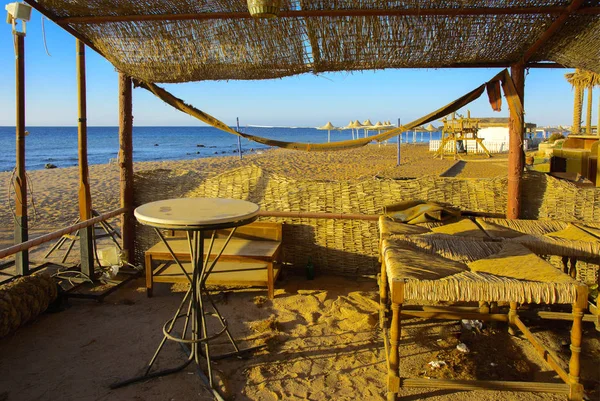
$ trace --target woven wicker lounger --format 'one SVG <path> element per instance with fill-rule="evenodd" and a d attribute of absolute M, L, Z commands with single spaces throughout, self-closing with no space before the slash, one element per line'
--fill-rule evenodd
<path fill-rule="evenodd" d="M 395 231 L 383 217 L 380 221 L 382 266 L 380 285 L 380 292 L 382 308 L 382 324 L 384 328 L 386 343 L 388 339 L 387 328 L 390 328 L 388 364 L 388 400 L 394 400 L 402 387 L 414 387 L 469 389 L 483 389 L 564 393 L 572 400 L 582 400 L 584 388 L 579 384 L 582 316 L 587 304 L 587 287 L 538 257 L 521 244 L 509 241 L 491 242 L 473 240 L 471 245 L 488 255 L 482 258 L 467 257 L 465 262 L 457 261 L 460 251 L 456 251 L 453 259 L 438 255 L 439 249 L 421 247 L 415 242 L 413 237 L 427 236 L 428 228 L 403 226 L 403 235 L 391 235 Z M 467 318 L 472 319 L 506 321 L 509 325 L 509 330 L 520 329 L 546 362 L 558 373 L 565 384 L 495 381 L 462 381 L 401 378 L 399 346 L 401 315 L 432 318 L 455 319 Z M 573 304 L 573 325 L 571 335 L 571 355 L 568 374 L 560 365 L 557 358 L 536 339 L 519 318 L 517 311 L 517 303 Z M 436 307 L 436 311 L 403 311 L 402 306 L 406 300 L 419 301 L 475 302 L 508 302 L 511 308 L 507 314 L 466 312 Z M 388 322 L 389 304 L 391 304 L 392 320 Z"/>

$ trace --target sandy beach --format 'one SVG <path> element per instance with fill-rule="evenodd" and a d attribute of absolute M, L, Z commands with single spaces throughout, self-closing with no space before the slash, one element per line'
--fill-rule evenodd
<path fill-rule="evenodd" d="M 245 346 L 262 345 L 266 346 L 248 359 L 225 359 L 215 365 L 231 400 L 382 400 L 386 398 L 387 374 L 384 346 L 378 323 L 378 291 L 375 277 L 358 278 L 318 275 L 314 281 L 287 271 L 277 283 L 274 300 L 267 299 L 264 289 L 216 289 L 213 294 L 234 335 Z M 191 366 L 183 372 L 115 390 L 108 389 L 111 383 L 140 373 L 162 337 L 160 328 L 176 309 L 185 288 L 176 285 L 156 284 L 154 298 L 146 298 L 144 282 L 140 277 L 101 302 L 71 300 L 60 312 L 42 315 L 16 332 L 0 340 L 0 400 L 212 400 Z M 402 365 L 411 377 L 451 377 L 465 379 L 487 379 L 557 381 L 554 372 L 544 365 L 530 344 L 521 337 L 508 336 L 505 325 L 486 325 L 482 333 L 474 334 L 461 327 L 458 321 L 412 320 L 405 322 L 402 332 Z M 402 145 L 402 164 L 396 167 L 396 146 L 371 145 L 361 149 L 328 153 L 304 153 L 282 150 L 274 150 L 237 157 L 224 157 L 183 161 L 135 163 L 135 172 L 142 174 L 160 169 L 196 172 L 201 180 L 240 166 L 253 165 L 295 178 L 337 181 L 357 181 L 374 177 L 409 178 L 443 174 L 456 163 L 453 159 L 433 159 L 426 146 Z M 36 215 L 31 224 L 32 235 L 42 234 L 72 223 L 77 217 L 78 168 L 29 171 L 34 196 Z M 563 396 L 548 394 L 414 389 L 404 392 L 402 400 L 565 400 Z M 93 208 L 101 213 L 119 208 L 119 167 L 115 164 L 90 166 Z M 600 341 L 592 323 L 584 325 L 583 382 L 596 398 L 600 377 L 597 367 Z M 507 175 L 506 155 L 498 155 L 491 159 L 476 158 L 461 165 L 452 175 L 460 177 L 495 177 Z M 563 362 L 568 356 L 569 324 L 545 322 L 534 328 Z M 0 202 L 0 247 L 12 243 L 12 220 L 9 201 L 5 195 Z M 183 355 L 176 345 L 168 343 L 158 363 L 158 369 L 181 363 Z M 472 353 L 461 355 L 456 349 L 458 338 L 468 343 Z M 449 365 L 435 372 L 428 363 L 444 358 Z M 0 182 L 8 189 L 11 173 L 0 173 Z M 43 251 L 43 246 L 32 253 L 32 259 L 40 261 Z"/>
<path fill-rule="evenodd" d="M 401 165 L 396 167 L 397 151 L 395 144 L 381 145 L 371 145 L 357 149 L 335 152 L 299 152 L 281 149 L 274 149 L 256 153 L 244 154 L 241 161 L 238 156 L 231 156 L 174 161 L 144 162 L 134 163 L 135 173 L 157 170 L 194 171 L 200 179 L 210 177 L 228 170 L 250 165 L 256 165 L 266 170 L 284 175 L 291 178 L 333 181 L 357 181 L 374 177 L 399 178 L 415 178 L 429 175 L 438 176 L 454 165 L 455 161 L 448 157 L 444 159 L 433 159 L 426 145 L 403 144 L 401 148 Z M 29 199 L 29 222 L 32 235 L 47 232 L 72 224 L 78 218 L 78 167 L 28 171 L 29 183 L 34 196 Z M 101 214 L 119 208 L 119 166 L 114 164 L 91 165 L 89 169 L 93 208 Z M 493 177 L 506 175 L 506 155 L 500 154 L 491 159 L 474 157 L 477 163 L 468 163 L 458 172 L 457 177 Z M 14 198 L 8 196 L 11 178 L 11 172 L 2 172 L 0 176 L 0 185 L 7 190 L 0 200 L 0 245 L 10 244 L 12 240 L 12 213 Z"/>

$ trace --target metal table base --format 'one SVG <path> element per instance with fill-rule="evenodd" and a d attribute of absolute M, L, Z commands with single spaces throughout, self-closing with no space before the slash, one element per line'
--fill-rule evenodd
<path fill-rule="evenodd" d="M 181 269 L 190 282 L 190 289 L 186 292 L 173 317 L 166 322 L 163 327 L 163 337 L 148 365 L 143 375 L 112 384 L 109 388 L 114 389 L 138 382 L 178 372 L 184 369 L 193 361 L 198 367 L 198 372 L 205 383 L 218 401 L 223 399 L 215 387 L 212 366 L 212 361 L 235 356 L 239 357 L 244 354 L 265 347 L 260 346 L 243 349 L 239 348 L 229 330 L 226 319 L 220 313 L 206 287 L 206 281 L 229 242 L 237 227 L 233 227 L 225 242 L 215 258 L 211 262 L 210 257 L 215 240 L 217 227 L 213 227 L 213 233 L 204 261 L 202 260 L 204 253 L 204 230 L 187 230 L 187 238 L 190 251 L 192 267 L 192 273 L 191 277 L 177 257 L 161 232 L 155 227 L 155 231 L 167 248 L 173 259 Z M 167 339 L 176 342 L 185 349 L 188 356 L 187 361 L 180 365 L 175 367 L 154 372 L 150 372 Z M 227 336 L 234 351 L 226 354 L 211 356 L 210 341 L 224 334 Z M 215 318 L 220 323 L 220 328 L 214 333 L 209 333 L 207 322 L 207 317 Z M 174 334 L 174 330 L 177 322 L 184 318 L 181 335 Z M 205 360 L 206 374 L 203 372 L 201 360 Z M 207 310 L 208 305 L 213 311 Z M 185 307 L 187 312 L 182 313 Z"/>

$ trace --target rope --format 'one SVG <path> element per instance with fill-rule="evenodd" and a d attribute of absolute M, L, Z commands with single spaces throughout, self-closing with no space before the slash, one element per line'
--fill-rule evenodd
<path fill-rule="evenodd" d="M 240 136 L 265 145 L 289 149 L 308 151 L 335 151 L 356 148 L 364 146 L 372 141 L 382 142 L 418 126 L 434 121 L 460 109 L 480 97 L 489 83 L 500 81 L 511 110 L 515 110 L 522 121 L 523 107 L 518 96 L 508 70 L 504 69 L 489 81 L 445 106 L 423 117 L 407 124 L 371 137 L 329 143 L 315 144 L 274 140 L 236 131 L 220 120 L 186 103 L 155 84 L 134 80 L 134 85 L 145 89 L 151 92 L 169 105 L 216 128 L 234 135 Z"/>

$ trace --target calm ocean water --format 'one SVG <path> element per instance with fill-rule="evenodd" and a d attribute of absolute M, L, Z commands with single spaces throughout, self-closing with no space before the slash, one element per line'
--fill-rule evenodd
<path fill-rule="evenodd" d="M 134 162 L 144 161 L 177 160 L 235 155 L 237 150 L 237 137 L 211 127 L 134 127 L 133 136 Z M 48 162 L 60 167 L 76 166 L 78 162 L 77 147 L 77 127 L 27 127 L 29 134 L 26 138 L 26 170 L 43 169 Z M 104 164 L 117 157 L 118 149 L 118 127 L 88 127 L 88 160 L 90 164 Z M 244 127 L 242 131 L 259 136 L 287 141 L 318 143 L 327 142 L 327 132 L 311 128 L 253 127 Z M 15 166 L 15 127 L 0 127 L 0 171 L 11 171 Z M 243 152 L 257 151 L 268 147 L 242 138 L 241 143 Z M 331 131 L 331 140 L 336 141 L 352 139 L 351 130 L 344 131 Z M 423 133 L 423 142 L 429 141 L 429 133 Z M 439 139 L 440 134 L 433 132 L 433 139 Z M 417 132 L 417 142 L 421 142 L 421 134 Z M 410 143 L 414 139 L 410 132 Z M 402 142 L 406 140 L 405 133 Z"/>

